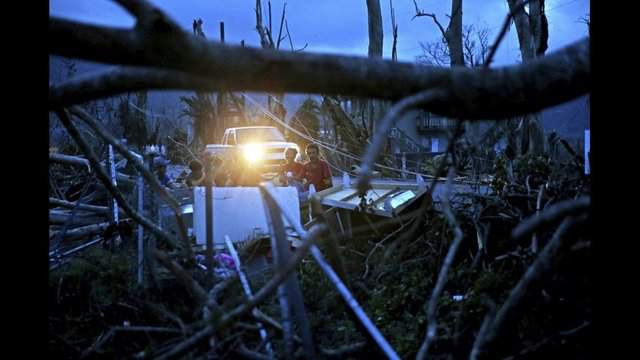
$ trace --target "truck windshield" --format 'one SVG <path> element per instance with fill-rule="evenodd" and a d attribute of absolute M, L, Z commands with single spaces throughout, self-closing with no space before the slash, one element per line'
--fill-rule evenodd
<path fill-rule="evenodd" d="M 236 132 L 237 140 L 238 144 L 245 144 L 257 142 L 268 142 L 272 141 L 276 142 L 285 141 L 283 135 L 275 128 L 249 128 L 247 129 L 237 129 Z"/>

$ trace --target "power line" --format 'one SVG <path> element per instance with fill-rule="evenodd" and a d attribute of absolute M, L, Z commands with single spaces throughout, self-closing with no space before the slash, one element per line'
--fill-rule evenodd
<path fill-rule="evenodd" d="M 361 159 L 335 146 L 330 145 L 303 134 L 301 132 L 287 124 L 262 106 L 245 93 L 241 93 L 244 97 L 256 106 L 266 115 L 276 122 L 285 127 L 299 136 L 317 145 L 356 161 L 360 162 Z M 372 164 L 379 168 L 408 174 L 417 175 L 428 178 L 435 178 L 434 176 L 426 174 L 391 167 L 377 163 Z"/>
<path fill-rule="evenodd" d="M 306 127 L 295 115 L 291 117 L 290 123 L 295 118 L 302 126 L 307 133 L 308 136 L 312 136 Z M 359 146 L 359 144 L 347 138 L 348 139 L 341 139 L 342 142 L 346 144 L 355 146 Z M 283 103 L 273 96 L 269 94 L 266 95 L 277 103 L 284 107 Z M 416 166 L 422 163 L 417 161 L 407 159 L 406 162 L 411 164 L 415 164 Z M 309 111 L 301 107 L 298 109 L 308 114 L 316 116 L 316 114 Z M 329 146 L 333 149 L 333 144 L 330 144 L 324 143 Z M 417 144 L 413 139 L 410 140 Z M 398 130 L 403 131 L 399 127 Z M 349 152 L 350 154 L 355 156 L 354 154 Z M 343 151 L 348 152 L 348 149 Z"/>

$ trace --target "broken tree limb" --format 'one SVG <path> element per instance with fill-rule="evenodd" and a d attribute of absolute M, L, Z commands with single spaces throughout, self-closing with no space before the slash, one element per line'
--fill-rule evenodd
<path fill-rule="evenodd" d="M 112 326 L 106 334 L 106 335 L 100 337 L 98 341 L 88 348 L 82 352 L 80 358 L 84 359 L 90 356 L 92 353 L 100 351 L 102 346 L 104 345 L 115 336 L 117 332 L 133 332 L 156 333 L 181 333 L 180 329 L 174 328 L 163 327 L 141 326 Z"/>
<path fill-rule="evenodd" d="M 317 239 L 327 228 L 323 225 L 318 225 L 312 227 L 306 234 L 304 242 L 296 251 L 293 256 L 284 267 L 277 271 L 271 279 L 253 296 L 235 308 L 224 313 L 214 325 L 209 325 L 193 336 L 170 350 L 157 359 L 173 359 L 187 352 L 212 335 L 216 329 L 227 326 L 235 319 L 249 312 L 264 301 L 287 279 L 289 273 L 294 270 L 306 255 Z"/>
<path fill-rule="evenodd" d="M 378 125 L 370 145 L 367 147 L 367 151 L 363 157 L 360 169 L 360 177 L 358 178 L 357 185 L 359 193 L 363 196 L 369 189 L 369 184 L 372 174 L 373 168 L 373 164 L 379 155 L 382 148 L 388 140 L 388 134 L 395 121 L 401 117 L 402 115 L 422 102 L 428 101 L 444 95 L 443 93 L 431 90 L 426 90 L 407 97 L 392 106 Z"/>
<path fill-rule="evenodd" d="M 448 222 L 454 233 L 454 237 L 438 275 L 437 281 L 427 305 L 427 328 L 424 340 L 416 356 L 416 360 L 422 360 L 426 357 L 430 345 L 437 335 L 437 309 L 438 301 L 446 283 L 448 276 L 448 272 L 453 263 L 458 249 L 464 237 L 459 225 L 451 209 L 449 202 L 449 194 L 451 186 L 451 182 L 454 174 L 454 170 L 450 169 L 445 193 L 442 200 L 443 208 L 443 212 Z"/>
<path fill-rule="evenodd" d="M 67 230 L 64 237 L 64 240 L 74 240 L 89 236 L 100 234 L 104 232 L 111 224 L 110 222 L 103 222 L 101 223 L 89 225 Z M 55 231 L 50 234 L 50 239 L 52 239 L 59 235 L 62 231 Z"/>
<path fill-rule="evenodd" d="M 415 217 L 404 223 L 402 223 L 400 227 L 384 237 L 384 238 L 375 244 L 366 257 L 365 262 L 365 270 L 361 277 L 361 279 L 365 280 L 368 274 L 369 270 L 369 259 L 378 248 L 383 247 L 383 243 L 387 240 L 391 238 L 406 228 L 406 226 L 412 223 L 416 219 Z"/>
<path fill-rule="evenodd" d="M 305 358 L 312 359 L 316 357 L 312 336 L 301 290 L 295 274 L 290 273 L 287 279 L 278 289 L 283 319 L 283 326 L 285 337 L 285 358 L 293 358 L 293 352 L 292 324 L 285 322 L 291 318 L 295 318 L 303 343 Z M 270 227 L 272 250 L 275 264 L 277 270 L 281 270 L 285 265 L 291 256 L 290 244 L 286 237 L 286 233 L 281 213 L 281 209 L 270 192 L 264 186 L 260 186 L 260 191 L 265 204 L 267 219 Z"/>
<path fill-rule="evenodd" d="M 49 209 L 49 224 L 66 224 L 67 222 L 71 225 L 86 225 L 95 224 L 101 222 L 105 220 L 105 216 L 100 214 L 92 213 L 82 213 L 84 214 L 77 213 L 72 216 L 71 211 L 64 211 L 53 209 Z"/>
<path fill-rule="evenodd" d="M 541 228 L 550 225 L 567 216 L 571 215 L 575 215 L 589 211 L 590 205 L 590 196 L 584 196 L 577 199 L 564 201 L 551 205 L 540 212 L 520 222 L 512 232 L 511 236 L 514 240 L 518 240 L 530 235 Z"/>
<path fill-rule="evenodd" d="M 395 351 L 389 344 L 377 328 L 371 321 L 343 282 L 333 269 L 327 262 L 318 248 L 314 245 L 310 243 L 311 252 L 314 259 L 319 266 L 331 281 L 352 311 L 354 315 L 364 327 L 368 336 L 376 343 L 387 357 L 391 359 L 400 359 Z M 327 227 L 323 224 L 319 225 L 314 225 L 307 233 L 300 223 L 296 222 L 292 215 L 273 197 L 273 203 L 280 208 L 281 213 L 302 239 L 308 239 L 314 234 L 311 231 L 317 226 Z M 268 186 L 261 187 L 268 193 Z M 311 241 L 305 240 L 303 247 Z M 297 255 L 302 247 L 300 247 L 296 253 Z"/>
<path fill-rule="evenodd" d="M 54 85 L 50 86 L 50 102 L 52 106 L 62 105 L 66 106 L 84 103 L 94 99 L 103 98 L 123 93 L 151 89 L 188 89 L 198 91 L 219 91 L 221 86 L 217 82 L 177 71 L 146 68 L 120 67 L 102 72 L 82 75 Z"/>
<path fill-rule="evenodd" d="M 323 355 L 329 358 L 343 359 L 349 355 L 355 353 L 364 349 L 366 345 L 366 342 L 358 342 L 346 345 L 333 349 L 329 349 L 321 348 L 320 351 Z"/>
<path fill-rule="evenodd" d="M 322 225 L 314 225 L 304 236 L 302 245 L 297 248 L 293 255 L 283 268 L 276 272 L 269 282 L 262 287 L 255 295 L 236 308 L 226 313 L 219 321 L 220 326 L 224 326 L 230 323 L 233 319 L 246 313 L 262 302 L 285 280 L 287 276 L 299 263 L 306 255 L 319 236 L 326 231 L 326 226 Z"/>
<path fill-rule="evenodd" d="M 82 157 L 68 155 L 55 153 L 49 153 L 49 161 L 54 163 L 58 163 L 62 164 L 80 166 L 86 166 L 89 172 L 91 172 L 91 167 L 88 160 Z M 117 181 L 125 183 L 129 185 L 135 184 L 135 180 L 133 180 L 130 176 L 117 172 Z"/>
<path fill-rule="evenodd" d="M 475 353 L 476 358 L 485 358 L 489 355 L 491 351 L 490 347 L 506 324 L 512 321 L 518 309 L 520 309 L 526 296 L 531 293 L 533 287 L 552 267 L 552 263 L 570 243 L 566 236 L 577 225 L 583 222 L 588 218 L 585 214 L 579 217 L 570 217 L 565 219 L 554 233 L 551 240 L 547 244 L 533 263 L 526 271 L 518 283 L 511 291 L 507 299 L 496 314 L 495 318 L 490 325 L 486 327 L 485 331 L 479 333 L 474 345 Z"/>
<path fill-rule="evenodd" d="M 192 348 L 196 346 L 201 342 L 207 339 L 214 333 L 215 329 L 212 325 L 208 325 L 198 332 L 191 337 L 172 348 L 168 351 L 161 355 L 156 358 L 160 360 L 174 359 L 187 352 Z"/>
<path fill-rule="evenodd" d="M 186 33 L 160 10 L 155 8 L 153 12 L 141 13 L 134 29 L 126 30 L 84 24 L 52 17 L 49 22 L 50 54 L 106 63 L 151 67 L 179 71 L 208 79 L 215 89 L 279 92 L 318 93 L 396 100 L 426 89 L 438 89 L 447 93 L 447 97 L 420 104 L 426 110 L 444 116 L 469 119 L 504 118 L 533 112 L 574 99 L 590 91 L 590 46 L 587 38 L 554 53 L 522 65 L 493 69 L 448 69 L 376 59 L 277 51 L 270 49 L 259 49 L 209 42 Z M 70 105 L 77 102 L 61 102 L 62 96 L 53 85 L 50 89 L 50 108 Z M 164 89 L 181 89 L 169 81 Z"/>
<path fill-rule="evenodd" d="M 367 331 L 366 334 L 379 346 L 381 351 L 390 359 L 400 359 L 395 351 L 372 321 L 369 318 L 348 289 L 324 258 L 319 250 L 316 246 L 312 246 L 311 252 L 316 262 L 324 273 L 328 277 L 350 309 L 362 324 Z"/>
<path fill-rule="evenodd" d="M 231 351 L 240 358 L 242 359 L 253 360 L 268 360 L 273 359 L 273 356 L 267 356 L 262 354 L 258 352 L 247 349 L 245 345 L 243 343 L 239 343 L 241 344 L 236 348 Z"/>
<path fill-rule="evenodd" d="M 160 250 L 156 249 L 151 249 L 153 255 L 161 264 L 175 275 L 185 287 L 199 302 L 203 304 L 207 302 L 207 293 L 193 277 L 178 264 L 169 258 L 167 254 Z"/>
<path fill-rule="evenodd" d="M 239 276 L 246 296 L 249 297 L 253 296 L 253 294 L 250 285 L 246 276 L 242 270 L 239 256 L 232 243 L 229 237 L 225 234 L 225 244 L 228 250 L 234 261 L 235 269 Z M 270 357 L 273 357 L 273 353 L 272 346 L 268 338 L 268 335 L 262 323 L 258 322 L 257 326 L 262 340 L 266 345 L 266 350 Z M 255 317 L 259 316 L 258 313 L 259 311 L 257 307 L 253 309 L 252 314 Z"/>
<path fill-rule="evenodd" d="M 332 227 L 327 215 L 323 210 L 320 202 L 315 196 L 310 199 L 313 210 L 320 215 L 320 219 L 322 223 L 326 224 L 329 230 L 328 236 L 324 237 L 323 242 L 326 246 L 327 255 L 332 268 L 334 268 L 339 277 L 348 285 L 348 279 L 346 275 L 347 273 L 344 265 L 344 261 L 339 251 L 336 230 Z M 338 211 L 336 213 L 339 219 Z"/>
<path fill-rule="evenodd" d="M 76 208 L 78 210 L 82 210 L 86 211 L 99 213 L 103 214 L 107 214 L 109 212 L 109 208 L 105 206 L 98 206 L 94 205 L 80 204 L 50 197 L 49 200 L 49 204 L 70 209 Z"/>
<path fill-rule="evenodd" d="M 113 0 L 122 7 L 139 21 L 143 20 L 147 18 L 152 18 L 154 14 L 155 8 L 150 3 L 145 0 Z"/>
<path fill-rule="evenodd" d="M 55 153 L 49 153 L 49 161 L 55 163 L 65 164 L 70 165 L 85 166 L 90 171 L 91 168 L 89 162 L 86 158 L 82 158 L 82 157 L 63 154 Z"/>
<path fill-rule="evenodd" d="M 76 142 L 85 154 L 91 165 L 94 168 L 96 176 L 113 196 L 117 201 L 119 205 L 132 219 L 141 224 L 154 234 L 162 239 L 172 247 L 176 247 L 176 243 L 172 236 L 134 210 L 125 199 L 122 194 L 111 182 L 110 178 L 100 164 L 88 143 L 82 138 L 76 127 L 72 123 L 68 115 L 65 110 L 58 110 L 56 112 L 61 122 L 67 130 L 70 135 Z"/>
<path fill-rule="evenodd" d="M 100 123 L 80 107 L 75 106 L 70 109 L 70 112 L 81 120 L 86 124 L 101 138 L 107 143 L 112 145 L 123 157 L 129 161 L 144 178 L 150 186 L 155 192 L 159 193 L 161 198 L 167 203 L 173 212 L 178 226 L 178 233 L 183 244 L 184 256 L 188 259 L 193 259 L 193 255 L 191 249 L 191 243 L 187 235 L 186 226 L 180 213 L 178 201 L 169 193 L 165 187 L 160 184 L 156 176 L 144 166 L 143 162 L 131 154 L 127 147 L 110 134 Z"/>

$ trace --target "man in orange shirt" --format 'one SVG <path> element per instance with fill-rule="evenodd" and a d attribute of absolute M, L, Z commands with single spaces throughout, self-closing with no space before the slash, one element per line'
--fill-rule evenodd
<path fill-rule="evenodd" d="M 318 145 L 312 143 L 306 146 L 306 153 L 310 160 L 304 165 L 303 177 L 305 182 L 305 189 L 308 190 L 309 184 L 313 184 L 316 190 L 319 191 L 332 187 L 332 178 L 330 169 L 328 163 L 324 160 L 320 159 L 319 154 L 319 149 Z"/>

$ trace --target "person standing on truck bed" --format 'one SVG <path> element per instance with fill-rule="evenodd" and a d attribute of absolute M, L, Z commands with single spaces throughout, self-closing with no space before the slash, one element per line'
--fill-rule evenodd
<path fill-rule="evenodd" d="M 317 191 L 321 191 L 330 187 L 332 187 L 332 178 L 330 169 L 328 163 L 324 160 L 320 159 L 319 154 L 319 147 L 315 144 L 312 143 L 306 146 L 306 153 L 309 158 L 308 162 L 304 164 L 303 183 L 305 184 L 305 188 L 308 190 L 309 184 L 313 184 L 316 190 Z"/>

